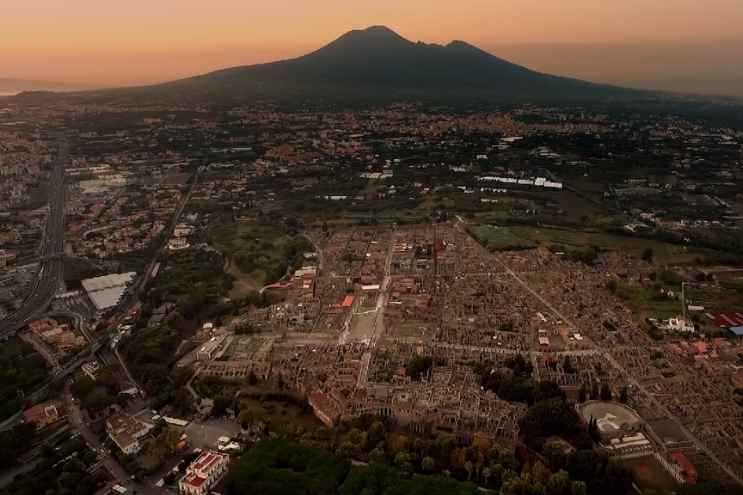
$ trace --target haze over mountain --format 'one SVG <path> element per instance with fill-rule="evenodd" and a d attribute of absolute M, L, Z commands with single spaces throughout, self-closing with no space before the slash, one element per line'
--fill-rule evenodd
<path fill-rule="evenodd" d="M 639 91 L 598 84 L 540 73 L 501 59 L 463 41 L 454 41 L 444 46 L 409 41 L 384 26 L 375 26 L 364 30 L 352 30 L 321 49 L 297 58 L 259 65 L 235 67 L 138 90 L 164 92 L 173 91 L 178 93 L 222 98 L 231 97 L 331 96 L 358 97 L 412 96 L 451 97 L 482 97 L 509 100 L 590 100 L 641 95 Z"/>
<path fill-rule="evenodd" d="M 14 78 L 0 78 L 0 95 L 12 95 L 26 91 L 73 91 L 77 90 L 90 89 L 90 87 L 86 87 L 79 85 L 49 81 L 43 81 L 29 80 Z"/>

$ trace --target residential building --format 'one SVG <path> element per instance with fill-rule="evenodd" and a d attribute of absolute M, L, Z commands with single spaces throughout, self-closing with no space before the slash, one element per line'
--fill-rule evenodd
<path fill-rule="evenodd" d="M 124 454 L 130 455 L 138 453 L 142 446 L 139 440 L 148 434 L 154 427 L 154 425 L 143 422 L 123 412 L 112 414 L 106 421 L 106 428 L 108 435 Z"/>
<path fill-rule="evenodd" d="M 35 425 L 37 430 L 42 429 L 64 418 L 64 413 L 59 404 L 55 402 L 48 402 L 35 405 L 22 412 L 24 421 Z"/>

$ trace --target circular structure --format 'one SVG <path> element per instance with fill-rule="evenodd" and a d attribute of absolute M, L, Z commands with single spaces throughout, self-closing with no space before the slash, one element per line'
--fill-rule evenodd
<path fill-rule="evenodd" d="M 614 402 L 592 401 L 579 406 L 579 411 L 583 420 L 587 422 L 594 418 L 602 435 L 612 435 L 624 432 L 635 431 L 643 422 L 641 417 L 632 409 L 624 405 Z"/>

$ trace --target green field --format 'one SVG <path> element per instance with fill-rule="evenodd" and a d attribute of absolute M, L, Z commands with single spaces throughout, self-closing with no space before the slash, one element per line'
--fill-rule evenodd
<path fill-rule="evenodd" d="M 504 227 L 500 226 L 478 225 L 469 227 L 472 234 L 485 246 L 494 251 L 530 248 L 540 246 L 548 246 L 555 245 L 570 248 L 579 248 L 596 247 L 607 250 L 620 250 L 635 256 L 640 257 L 645 249 L 649 248 L 653 250 L 655 262 L 661 264 L 681 264 L 693 262 L 697 257 L 704 256 L 705 251 L 658 241 L 598 232 L 584 231 L 545 227 L 515 226 Z"/>
<path fill-rule="evenodd" d="M 470 227 L 471 234 L 485 247 L 494 251 L 499 251 L 521 249 L 528 249 L 537 247 L 538 243 L 524 237 L 518 236 L 512 228 L 488 225 L 478 225 Z"/>
<path fill-rule="evenodd" d="M 210 243 L 225 256 L 224 270 L 233 276 L 235 280 L 229 295 L 233 300 L 243 298 L 280 279 L 285 275 L 294 258 L 303 252 L 313 250 L 313 246 L 303 236 L 291 235 L 275 224 L 256 220 L 245 220 L 232 223 L 224 223 L 214 226 L 209 232 Z"/>
<path fill-rule="evenodd" d="M 658 292 L 651 288 L 637 287 L 632 287 L 620 285 L 617 289 L 617 294 L 635 313 L 640 315 L 644 318 L 666 319 L 678 316 L 682 313 L 682 307 L 680 301 L 661 297 Z"/>

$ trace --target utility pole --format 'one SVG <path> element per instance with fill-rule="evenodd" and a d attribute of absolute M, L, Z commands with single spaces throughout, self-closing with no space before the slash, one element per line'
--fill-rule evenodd
<path fill-rule="evenodd" d="M 434 223 L 433 249 L 434 275 L 434 281 L 437 282 L 438 268 L 438 263 L 437 232 L 437 225 L 438 224 Z"/>

